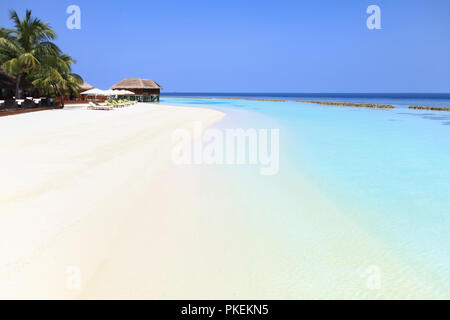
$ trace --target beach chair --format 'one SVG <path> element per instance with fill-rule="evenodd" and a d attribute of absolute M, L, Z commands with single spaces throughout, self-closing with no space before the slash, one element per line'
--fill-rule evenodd
<path fill-rule="evenodd" d="M 50 102 L 49 98 L 42 98 L 40 102 L 40 106 L 42 107 L 46 107 L 50 106 Z"/>
<path fill-rule="evenodd" d="M 34 98 L 28 98 L 28 96 L 22 104 L 22 107 L 25 108 L 35 108 L 37 106 L 33 99 Z"/>
<path fill-rule="evenodd" d="M 92 102 L 89 102 L 89 104 L 88 109 L 91 110 L 113 110 L 113 107 L 111 106 L 106 106 L 108 105 L 103 106 L 101 105 L 97 105 Z"/>
<path fill-rule="evenodd" d="M 15 101 L 18 107 L 16 108 L 21 109 L 23 108 L 23 104 L 25 100 L 26 99 L 15 99 Z"/>
<path fill-rule="evenodd" d="M 116 107 L 123 107 L 125 106 L 121 103 L 115 100 L 113 100 L 111 101 L 115 108 Z"/>
<path fill-rule="evenodd" d="M 128 101 L 123 99 L 119 101 L 125 106 L 129 106 L 130 105 Z"/>
<path fill-rule="evenodd" d="M 113 102 L 115 101 L 107 101 L 109 100 L 105 101 L 105 105 L 109 107 L 116 108 L 120 107 L 115 103 Z"/>
<path fill-rule="evenodd" d="M 41 104 L 43 100 L 43 98 L 35 98 L 33 99 L 32 99 L 36 106 L 37 107 L 42 106 L 42 104 Z"/>
<path fill-rule="evenodd" d="M 19 106 L 15 99 L 6 99 L 4 102 L 4 107 L 7 109 L 15 109 L 19 108 Z"/>

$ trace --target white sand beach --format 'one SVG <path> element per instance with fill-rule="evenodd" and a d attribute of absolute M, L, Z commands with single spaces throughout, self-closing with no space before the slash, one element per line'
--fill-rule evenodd
<path fill-rule="evenodd" d="M 194 121 L 202 121 L 205 127 L 223 117 L 222 113 L 212 110 L 139 104 L 135 106 L 109 111 L 94 111 L 78 107 L 24 114 L 0 118 L 0 298 L 71 298 L 80 294 L 81 290 L 68 290 L 67 286 L 77 289 L 77 287 L 66 283 L 72 266 L 81 270 L 83 283 L 88 283 L 108 260 L 114 247 L 119 245 L 120 235 L 128 219 L 143 212 L 151 214 L 159 208 L 147 208 L 145 200 L 154 187 L 153 183 L 170 162 L 170 150 L 172 146 L 172 134 L 174 129 L 190 125 Z"/>
<path fill-rule="evenodd" d="M 287 175 L 269 178 L 248 173 L 246 169 L 207 167 L 171 167 L 170 155 L 173 129 L 192 125 L 192 121 L 202 121 L 205 128 L 223 118 L 223 113 L 210 109 L 141 104 L 136 106 L 110 111 L 91 111 L 75 107 L 0 118 L 0 298 L 81 299 L 266 299 L 335 298 L 414 298 L 433 297 L 430 284 L 386 246 L 370 236 L 346 217 L 304 178 L 294 177 L 284 168 Z M 382 271 L 382 285 L 375 289 L 367 287 L 372 265 Z"/>

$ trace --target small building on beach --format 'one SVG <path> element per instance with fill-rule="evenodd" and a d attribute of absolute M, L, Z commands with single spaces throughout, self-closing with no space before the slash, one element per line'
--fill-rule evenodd
<path fill-rule="evenodd" d="M 90 84 L 86 82 L 82 82 L 84 83 L 80 86 L 80 89 L 76 98 L 77 101 L 86 101 L 87 97 L 88 96 L 82 95 L 81 94 L 82 92 L 93 89 L 95 87 Z"/>
<path fill-rule="evenodd" d="M 83 103 L 87 101 L 88 101 L 88 97 L 84 95 L 81 95 L 82 92 L 95 88 L 93 86 L 86 82 L 82 82 L 84 83 L 80 85 L 80 88 L 76 94 L 71 93 L 68 91 L 66 91 L 64 96 L 65 104 L 72 104 Z M 60 96 L 56 96 L 56 101 L 58 104 L 62 102 L 61 101 Z"/>
<path fill-rule="evenodd" d="M 15 96 L 16 81 L 16 77 L 11 76 L 6 72 L 0 68 L 0 100 L 11 99 Z M 31 82 L 24 78 L 22 78 L 19 88 L 19 93 L 21 97 L 28 96 L 32 95 L 34 88 Z"/>
<path fill-rule="evenodd" d="M 86 82 L 82 82 L 84 83 L 79 87 L 81 88 L 81 92 L 93 89 L 95 87 Z"/>
<path fill-rule="evenodd" d="M 16 83 L 15 84 L 15 79 L 10 76 L 4 71 L 0 69 L 0 99 L 4 100 L 5 99 L 11 99 L 14 94 L 15 87 Z"/>
<path fill-rule="evenodd" d="M 127 78 L 117 83 L 110 89 L 117 90 L 127 90 L 135 93 L 134 99 L 143 102 L 153 102 L 158 101 L 159 103 L 160 97 L 160 91 L 162 88 L 159 84 L 154 81 L 150 79 L 132 78 Z"/>

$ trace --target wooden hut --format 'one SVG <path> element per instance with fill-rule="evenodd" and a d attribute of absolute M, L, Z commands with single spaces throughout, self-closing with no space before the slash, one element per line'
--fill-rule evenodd
<path fill-rule="evenodd" d="M 87 82 L 83 82 L 82 86 L 81 84 L 80 86 L 80 90 L 76 93 L 78 94 L 72 94 L 68 91 L 65 92 L 65 98 L 64 96 L 65 104 L 74 104 L 83 103 L 87 101 L 88 101 L 87 96 L 80 94 L 83 92 L 95 88 Z M 57 96 L 56 99 L 57 103 L 61 103 L 60 98 L 60 96 Z"/>
<path fill-rule="evenodd" d="M 0 100 L 11 99 L 15 96 L 16 82 L 16 78 L 11 76 L 7 73 L 4 70 L 0 69 Z M 31 82 L 24 78 L 22 78 L 19 88 L 19 93 L 21 97 L 32 95 L 34 88 Z"/>
<path fill-rule="evenodd" d="M 14 95 L 15 88 L 16 82 L 15 84 L 15 79 L 11 77 L 4 71 L 0 69 L 0 100 L 11 99 Z"/>
<path fill-rule="evenodd" d="M 154 81 L 150 79 L 130 78 L 126 78 L 118 83 L 111 87 L 111 89 L 116 90 L 127 90 L 135 93 L 134 99 L 143 102 L 153 102 L 158 101 L 159 103 L 160 97 L 160 91 L 162 87 Z"/>
<path fill-rule="evenodd" d="M 86 82 L 82 82 L 84 83 L 79 87 L 81 88 L 78 93 L 78 95 L 76 99 L 78 101 L 86 101 L 87 97 L 86 95 L 81 95 L 81 91 L 82 92 L 93 89 L 95 87 Z"/>

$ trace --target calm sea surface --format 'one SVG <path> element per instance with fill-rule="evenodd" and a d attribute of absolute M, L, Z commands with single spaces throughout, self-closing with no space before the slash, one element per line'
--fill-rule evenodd
<path fill-rule="evenodd" d="M 256 98 L 279 99 L 293 100 L 334 101 L 360 103 L 392 104 L 398 107 L 407 107 L 411 105 L 450 107 L 450 93 L 163 93 L 162 96 L 181 97 L 209 97 Z"/>
<path fill-rule="evenodd" d="M 295 184 L 283 182 L 305 177 L 333 203 L 345 209 L 347 216 L 366 229 L 374 236 L 390 246 L 392 252 L 429 273 L 440 283 L 440 295 L 450 297 L 450 222 L 450 112 L 419 111 L 406 109 L 408 105 L 445 106 L 450 107 L 450 94 L 329 94 L 325 95 L 283 94 L 268 95 L 240 94 L 183 93 L 178 96 L 212 96 L 216 99 L 162 98 L 162 103 L 214 108 L 225 112 L 229 115 L 215 127 L 222 128 L 280 128 L 280 170 L 276 188 L 287 193 L 295 192 Z M 392 104 L 397 108 L 392 110 L 340 107 L 293 102 L 296 99 Z M 223 97 L 280 99 L 285 97 L 289 102 L 275 102 L 219 99 Z M 249 178 L 247 183 L 252 184 L 262 180 Z"/>

